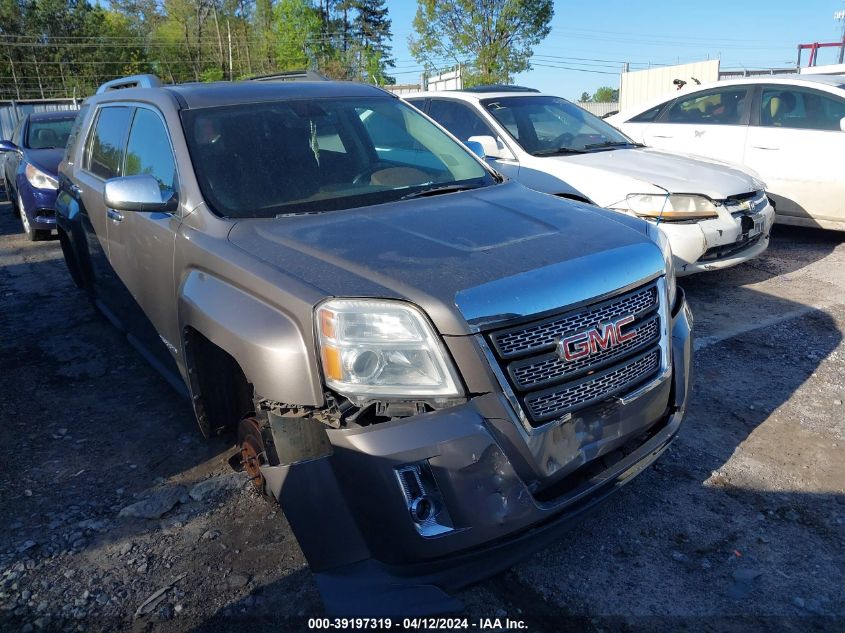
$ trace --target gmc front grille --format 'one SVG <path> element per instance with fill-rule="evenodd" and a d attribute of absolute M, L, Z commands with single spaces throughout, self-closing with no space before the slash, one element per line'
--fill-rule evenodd
<path fill-rule="evenodd" d="M 610 299 L 517 326 L 494 330 L 487 335 L 495 358 L 510 389 L 533 428 L 614 396 L 630 392 L 657 376 L 661 369 L 661 335 L 664 329 L 661 319 L 661 294 L 658 282 L 651 283 Z M 630 315 L 634 315 L 634 321 L 625 327 L 626 340 L 620 344 L 597 350 L 588 356 L 565 361 L 558 353 L 557 346 L 561 339 L 600 327 Z"/>

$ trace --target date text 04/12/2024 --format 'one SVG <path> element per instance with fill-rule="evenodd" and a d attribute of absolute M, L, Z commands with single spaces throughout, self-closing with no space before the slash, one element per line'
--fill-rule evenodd
<path fill-rule="evenodd" d="M 308 623 L 308 630 L 351 630 L 443 630 L 447 631 L 468 630 L 527 630 L 527 625 L 524 620 L 496 617 L 473 620 L 466 618 L 420 617 L 416 618 L 405 618 L 401 620 L 394 620 L 390 618 L 309 618 Z"/>

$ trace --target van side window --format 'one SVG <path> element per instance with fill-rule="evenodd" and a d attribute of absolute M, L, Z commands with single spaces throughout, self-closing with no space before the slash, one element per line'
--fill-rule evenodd
<path fill-rule="evenodd" d="M 142 108 L 137 108 L 128 140 L 123 175 L 128 176 L 146 174 L 151 175 L 158 180 L 160 187 L 172 190 L 176 189 L 176 166 L 167 132 L 160 118 L 152 111 Z"/>
<path fill-rule="evenodd" d="M 89 147 L 83 167 L 92 173 L 104 179 L 109 179 L 120 175 L 120 168 L 132 111 L 130 107 L 120 106 L 103 107 L 99 113 L 95 127 L 89 139 Z"/>

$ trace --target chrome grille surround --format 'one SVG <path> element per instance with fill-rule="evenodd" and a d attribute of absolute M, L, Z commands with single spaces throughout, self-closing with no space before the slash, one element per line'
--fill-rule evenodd
<path fill-rule="evenodd" d="M 669 309 L 667 304 L 665 279 L 662 277 L 631 285 L 617 294 L 574 309 L 563 308 L 558 314 L 522 323 L 518 326 L 494 327 L 478 338 L 494 372 L 525 431 L 531 435 L 564 422 L 583 408 L 611 399 L 627 404 L 663 382 L 672 373 L 669 352 Z M 631 314 L 635 315 L 635 321 L 625 331 L 637 335 L 625 344 L 599 352 L 586 359 L 566 362 L 559 359 L 554 351 L 560 339 Z M 523 341 L 522 347 L 516 346 L 515 341 Z"/>

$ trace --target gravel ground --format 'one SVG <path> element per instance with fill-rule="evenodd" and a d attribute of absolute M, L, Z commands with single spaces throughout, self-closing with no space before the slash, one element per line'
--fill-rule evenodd
<path fill-rule="evenodd" d="M 778 227 L 770 250 L 757 261 L 734 269 L 681 280 L 696 315 L 696 386 L 681 436 L 660 461 L 558 543 L 507 572 L 461 593 L 471 624 L 484 617 L 517 619 L 530 631 L 648 631 L 845 630 L 845 255 L 845 234 Z M 320 600 L 301 553 L 279 508 L 260 497 L 228 468 L 232 438 L 203 441 L 187 403 L 179 398 L 70 284 L 57 241 L 26 243 L 7 205 L 0 206 L 0 600 L 0 631 L 83 630 L 227 631 L 247 625 L 259 631 L 306 630 L 306 617 L 322 616 Z"/>

